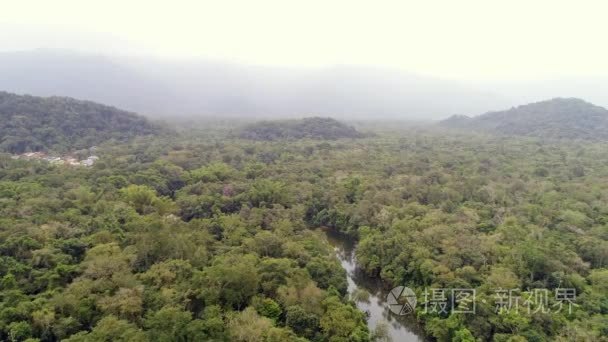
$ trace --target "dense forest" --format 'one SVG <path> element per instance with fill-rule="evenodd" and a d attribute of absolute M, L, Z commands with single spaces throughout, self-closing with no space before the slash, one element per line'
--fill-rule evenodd
<path fill-rule="evenodd" d="M 498 137 L 391 126 L 373 136 L 327 140 L 307 133 L 298 140 L 252 140 L 235 137 L 231 129 L 206 123 L 185 129 L 181 135 L 144 136 L 125 142 L 112 141 L 99 145 L 99 161 L 90 168 L 72 168 L 0 155 L 0 340 L 15 341 L 383 341 L 387 336 L 368 328 L 365 315 L 347 294 L 346 275 L 319 227 L 325 227 L 358 239 L 357 261 L 368 275 L 381 279 L 387 288 L 404 284 L 415 290 L 420 299 L 425 288 L 471 288 L 477 291 L 477 314 L 416 312 L 416 318 L 431 339 L 442 341 L 607 341 L 608 327 L 608 144 L 564 140 L 550 144 L 534 137 Z M 495 311 L 493 296 L 495 289 L 575 288 L 577 295 L 573 311 Z M 551 295 L 548 304 L 557 304 Z"/>
<path fill-rule="evenodd" d="M 263 121 L 249 125 L 242 129 L 239 136 L 245 139 L 275 141 L 273 140 L 292 139 L 324 139 L 333 140 L 341 138 L 360 138 L 364 136 L 353 127 L 332 118 L 308 117 L 308 118 L 289 120 L 285 120 Z"/>
<path fill-rule="evenodd" d="M 88 148 L 110 139 L 124 141 L 137 136 L 158 133 L 160 129 L 141 116 L 96 103 L 61 97 L 52 97 L 46 98 L 30 96 L 22 96 L 4 92 L 0 92 L 0 151 L 16 154 L 31 151 L 59 151 L 63 152 L 78 149 Z"/>
<path fill-rule="evenodd" d="M 556 98 L 551 100 L 543 101 L 520 106 L 503 111 L 487 113 L 473 118 L 461 115 L 455 115 L 443 121 L 439 124 L 446 127 L 477 131 L 481 131 L 511 135 L 517 135 L 557 139 L 561 138 L 595 140 L 608 140 L 608 110 L 576 98 Z"/>

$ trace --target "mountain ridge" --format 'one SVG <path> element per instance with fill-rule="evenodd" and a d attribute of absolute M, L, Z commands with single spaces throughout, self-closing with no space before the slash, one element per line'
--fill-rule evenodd
<path fill-rule="evenodd" d="M 361 138 L 366 136 L 351 126 L 332 118 L 320 117 L 307 117 L 302 119 L 282 120 L 267 120 L 256 122 L 247 126 L 242 129 L 238 136 L 243 139 L 254 140 L 272 141 L 281 140 L 313 139 L 322 140 L 333 140 L 343 138 Z"/>
<path fill-rule="evenodd" d="M 514 107 L 506 110 L 489 112 L 475 117 L 461 116 L 453 116 L 440 122 L 440 126 L 467 130 L 482 131 L 511 135 L 531 136 L 547 138 L 561 138 L 603 140 L 608 140 L 608 110 L 579 98 L 572 98 L 558 97 L 547 100 L 535 102 Z"/>
<path fill-rule="evenodd" d="M 89 147 L 111 139 L 124 141 L 136 136 L 154 134 L 159 133 L 162 129 L 152 123 L 144 117 L 134 113 L 118 109 L 114 107 L 90 101 L 58 96 L 42 97 L 27 95 L 21 95 L 0 91 L 0 150 L 11 153 L 21 153 L 31 151 L 64 151 Z"/>

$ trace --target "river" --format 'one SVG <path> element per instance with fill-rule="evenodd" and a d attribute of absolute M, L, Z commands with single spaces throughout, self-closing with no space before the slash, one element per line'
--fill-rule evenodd
<path fill-rule="evenodd" d="M 342 266 L 347 271 L 348 291 L 349 295 L 364 290 L 369 293 L 369 297 L 362 299 L 356 300 L 356 304 L 359 309 L 368 313 L 368 326 L 370 331 L 374 331 L 379 322 L 385 322 L 386 331 L 390 337 L 392 342 L 422 342 L 427 341 L 424 337 L 422 329 L 411 315 L 401 316 L 396 315 L 390 312 L 386 303 L 386 297 L 388 292 L 382 285 L 379 279 L 372 278 L 364 274 L 356 265 L 355 250 L 355 242 L 346 236 L 327 230 L 326 234 L 328 241 L 334 248 Z"/>

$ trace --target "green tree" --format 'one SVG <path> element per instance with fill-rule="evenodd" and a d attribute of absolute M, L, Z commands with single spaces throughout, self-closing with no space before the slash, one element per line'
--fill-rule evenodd
<path fill-rule="evenodd" d="M 134 325 L 126 321 L 122 320 L 110 315 L 105 317 L 97 323 L 91 332 L 81 332 L 72 336 L 64 341 L 71 342 L 78 342 L 82 341 L 101 342 L 109 341 L 128 342 L 147 341 L 145 333 Z"/>

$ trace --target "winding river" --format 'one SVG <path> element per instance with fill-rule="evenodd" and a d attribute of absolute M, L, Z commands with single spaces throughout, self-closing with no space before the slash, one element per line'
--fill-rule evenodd
<path fill-rule="evenodd" d="M 327 240 L 334 248 L 342 266 L 347 271 L 348 291 L 349 295 L 365 290 L 370 295 L 366 298 L 356 298 L 356 304 L 359 309 L 368 313 L 368 326 L 370 331 L 374 331 L 379 322 L 384 322 L 386 332 L 393 342 L 422 342 L 426 341 L 422 329 L 416 322 L 413 316 L 398 316 L 390 312 L 386 303 L 386 298 L 388 291 L 384 289 L 380 281 L 365 275 L 356 265 L 355 250 L 355 242 L 344 235 L 338 234 L 326 229 Z"/>

